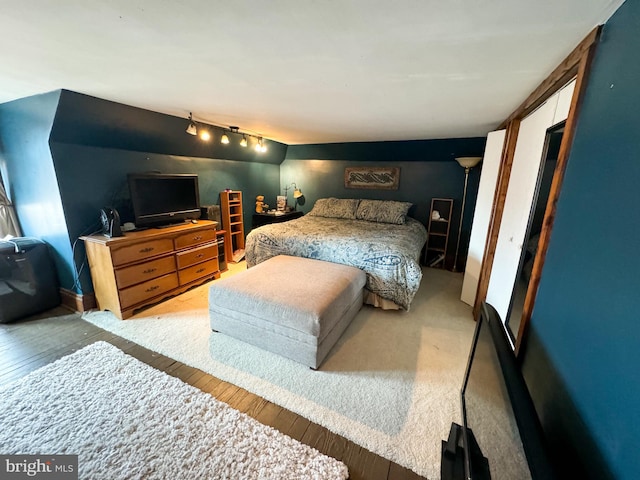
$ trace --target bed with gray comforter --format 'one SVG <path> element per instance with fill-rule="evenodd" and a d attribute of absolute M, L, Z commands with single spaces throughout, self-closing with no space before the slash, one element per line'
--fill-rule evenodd
<path fill-rule="evenodd" d="M 291 221 L 266 225 L 252 230 L 246 238 L 245 251 L 247 266 L 251 267 L 275 256 L 282 254 L 316 259 L 358 267 L 366 273 L 367 281 L 365 289 L 381 299 L 388 300 L 407 311 L 419 287 L 422 276 L 419 260 L 421 250 L 426 240 L 426 230 L 420 222 L 406 216 L 410 204 L 402 202 L 344 199 L 320 199 L 308 215 Z M 405 214 L 398 215 L 398 204 L 402 204 L 401 210 Z M 295 282 L 295 271 L 290 279 Z"/>

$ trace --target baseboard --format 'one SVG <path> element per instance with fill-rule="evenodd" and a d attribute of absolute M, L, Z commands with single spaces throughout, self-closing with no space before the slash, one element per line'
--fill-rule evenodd
<path fill-rule="evenodd" d="M 63 306 L 73 311 L 80 312 L 88 311 L 97 307 L 95 296 L 93 293 L 83 294 L 78 294 L 72 291 L 62 288 L 60 288 L 61 301 Z"/>

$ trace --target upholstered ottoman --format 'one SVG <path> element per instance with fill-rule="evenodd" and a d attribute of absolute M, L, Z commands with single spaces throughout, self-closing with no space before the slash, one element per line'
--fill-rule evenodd
<path fill-rule="evenodd" d="M 366 280 L 366 273 L 354 267 L 305 258 L 279 255 L 237 274 L 213 282 L 210 288 L 209 297 L 210 320 L 212 329 L 316 369 L 321 363 L 363 304 L 363 290 Z"/>

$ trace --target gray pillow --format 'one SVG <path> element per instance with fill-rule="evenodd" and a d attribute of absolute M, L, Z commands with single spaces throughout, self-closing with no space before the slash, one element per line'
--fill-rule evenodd
<path fill-rule="evenodd" d="M 335 218 L 354 219 L 356 218 L 356 210 L 360 200 L 356 199 L 339 199 L 331 197 L 331 198 L 318 199 L 315 203 L 313 208 L 307 215 Z"/>
<path fill-rule="evenodd" d="M 404 224 L 406 220 L 406 216 L 413 203 L 385 200 L 368 200 L 362 199 L 359 204 L 356 213 L 356 219 L 381 223 Z"/>

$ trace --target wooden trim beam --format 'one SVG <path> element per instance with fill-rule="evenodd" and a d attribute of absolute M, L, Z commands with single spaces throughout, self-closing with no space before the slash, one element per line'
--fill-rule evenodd
<path fill-rule="evenodd" d="M 549 244 L 557 210 L 557 206 L 571 147 L 574 139 L 577 121 L 587 85 L 588 76 L 595 51 L 596 44 L 592 43 L 590 48 L 586 51 L 580 61 L 578 68 L 576 83 L 572 97 L 569 114 L 566 122 L 556 165 L 544 216 L 537 253 L 535 257 L 529 284 L 524 303 L 522 317 L 517 335 L 515 349 L 516 356 L 518 356 L 525 343 L 528 327 L 533 311 Z"/>
<path fill-rule="evenodd" d="M 520 123 L 523 119 L 573 78 L 576 77 L 576 84 L 563 138 L 557 167 L 555 172 L 548 206 L 553 205 L 552 210 L 545 213 L 546 234 L 541 234 L 539 249 L 541 260 L 536 259 L 532 275 L 536 274 L 537 278 L 530 286 L 525 302 L 525 307 L 516 345 L 517 353 L 522 344 L 533 307 L 547 248 L 559 193 L 576 123 L 579 103 L 586 85 L 587 74 L 596 45 L 599 40 L 602 26 L 598 26 L 591 31 L 565 59 L 497 129 L 507 128 L 507 132 L 494 199 L 483 260 L 473 312 L 475 319 L 479 317 L 480 307 L 486 298 L 504 207 Z"/>

